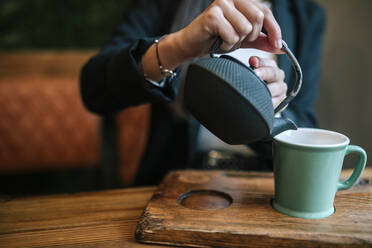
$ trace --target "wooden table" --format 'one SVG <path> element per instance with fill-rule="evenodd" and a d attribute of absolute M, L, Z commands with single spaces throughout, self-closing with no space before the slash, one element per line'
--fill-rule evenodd
<path fill-rule="evenodd" d="M 134 188 L 67 195 L 57 195 L 12 199 L 0 199 L 0 247 L 49 247 L 53 246 L 68 247 L 122 247 L 126 248 L 135 247 L 165 247 L 163 246 L 154 246 L 136 243 L 134 239 L 134 233 L 139 217 L 156 188 L 154 187 L 144 187 L 140 188 Z M 367 180 L 372 180 L 372 167 L 364 172 L 363 177 Z M 351 173 L 347 170 L 344 174 Z"/>

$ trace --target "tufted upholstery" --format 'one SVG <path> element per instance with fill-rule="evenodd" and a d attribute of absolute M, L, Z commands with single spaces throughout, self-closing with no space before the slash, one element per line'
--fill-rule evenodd
<path fill-rule="evenodd" d="M 57 62 L 71 61 L 72 58 L 65 57 L 61 54 L 13 54 L 1 55 L 0 74 L 0 171 L 38 170 L 42 169 L 90 166 L 98 164 L 99 146 L 99 136 L 98 131 L 99 119 L 85 110 L 80 101 L 78 85 L 78 67 L 82 63 L 81 60 L 72 60 L 76 63 L 69 63 L 67 68 Z M 70 67 L 75 64 L 75 71 L 71 71 Z"/>
<path fill-rule="evenodd" d="M 100 118 L 86 110 L 81 103 L 78 80 L 80 69 L 83 63 L 91 56 L 92 52 L 40 52 L 30 53 L 0 54 L 0 172 L 38 171 L 60 168 L 86 167 L 97 166 L 100 162 L 101 135 L 100 130 Z M 135 175 L 147 142 L 150 105 L 145 105 L 125 110 L 117 116 L 118 132 L 119 169 L 118 174 L 125 185 L 130 185 Z"/>
<path fill-rule="evenodd" d="M 98 118 L 86 112 L 79 100 L 79 93 L 76 80 L 69 78 L 29 78 L 25 80 L 8 80 L 0 83 L 0 159 L 1 163 L 0 170 L 10 170 L 51 168 L 64 167 L 98 165 L 98 146 L 99 142 L 98 129 Z"/>

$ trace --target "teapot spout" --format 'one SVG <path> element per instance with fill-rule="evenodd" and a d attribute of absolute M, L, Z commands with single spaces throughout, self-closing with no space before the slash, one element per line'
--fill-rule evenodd
<path fill-rule="evenodd" d="M 270 136 L 272 138 L 281 133 L 287 130 L 297 130 L 297 127 L 295 123 L 291 120 L 286 118 L 281 117 L 279 118 L 274 118 L 274 121 L 272 130 Z"/>

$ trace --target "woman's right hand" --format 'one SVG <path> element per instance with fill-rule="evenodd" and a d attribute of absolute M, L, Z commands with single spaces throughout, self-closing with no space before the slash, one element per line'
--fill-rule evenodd
<path fill-rule="evenodd" d="M 177 32 L 168 35 L 158 44 L 159 57 L 164 68 L 173 69 L 190 60 L 204 55 L 209 53 L 213 44 L 218 36 L 222 38 L 223 42 L 220 47 L 220 52 L 228 52 L 240 48 L 254 48 L 274 53 L 282 53 L 281 49 L 282 45 L 281 30 L 272 13 L 271 10 L 256 0 L 215 0 L 212 4 L 185 28 Z M 156 50 L 153 44 L 145 54 L 142 60 L 143 69 L 148 78 L 157 81 L 163 78 L 159 70 L 156 54 Z M 267 35 L 261 33 L 262 27 L 266 29 Z"/>
<path fill-rule="evenodd" d="M 186 27 L 179 31 L 180 41 L 184 50 L 185 56 L 192 58 L 204 55 L 210 52 L 211 47 L 218 36 L 222 38 L 223 42 L 220 48 L 221 52 L 228 52 L 242 47 L 247 48 L 255 48 L 275 53 L 279 53 L 282 46 L 281 30 L 272 13 L 271 10 L 256 0 L 216 0 L 191 23 Z M 268 35 L 261 33 L 262 27 L 266 29 Z"/>

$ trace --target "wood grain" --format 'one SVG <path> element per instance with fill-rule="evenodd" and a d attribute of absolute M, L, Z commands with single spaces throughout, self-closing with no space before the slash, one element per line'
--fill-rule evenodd
<path fill-rule="evenodd" d="M 115 247 L 128 247 L 136 245 L 133 237 L 136 224 L 141 213 L 144 207 L 153 193 L 155 187 L 147 187 L 145 188 L 139 188 L 120 190 L 116 190 L 68 195 L 56 195 L 52 196 L 14 199 L 3 199 L 0 203 L 0 247 L 48 247 L 52 246 L 73 247 L 97 247 L 109 245 Z"/>
<path fill-rule="evenodd" d="M 157 245 L 140 244 L 135 242 L 134 233 L 140 216 L 155 191 L 156 187 L 144 187 L 96 192 L 12 199 L 4 197 L 0 198 L 0 247 L 71 247 L 120 247 L 127 248 L 138 247 L 142 248 L 151 247 L 165 247 Z M 352 236 L 349 232 L 351 228 L 340 224 L 335 220 L 335 225 L 325 225 L 317 221 L 306 227 L 298 224 L 297 220 L 289 219 L 277 213 L 278 218 L 282 223 L 274 225 L 281 230 L 282 239 L 272 236 L 268 230 L 275 224 L 269 221 L 267 217 L 258 215 L 254 213 L 244 213 L 245 218 L 255 219 L 255 225 L 244 227 L 248 230 L 254 229 L 261 232 L 268 243 L 264 243 L 263 247 L 271 245 L 278 247 L 288 245 L 303 247 L 305 236 L 298 236 L 296 240 L 289 239 L 294 229 L 298 228 L 303 233 L 307 233 L 312 230 L 315 241 L 332 237 L 328 234 L 334 230 L 343 230 L 344 233 L 335 239 L 343 238 L 346 247 L 358 237 L 371 234 L 370 224 L 365 223 L 370 217 L 364 215 L 365 221 L 359 219 L 363 212 L 371 208 L 371 191 L 372 169 L 367 169 L 363 176 L 362 184 L 353 188 L 349 193 L 343 192 L 337 196 L 350 200 L 348 204 L 358 206 L 360 213 L 356 215 L 350 212 L 342 214 L 348 215 L 350 220 L 357 222 L 363 230 L 360 234 L 355 228 Z M 272 175 L 265 173 L 244 173 L 228 172 L 229 178 L 237 178 L 240 183 L 250 188 L 250 195 L 244 196 L 245 201 L 262 209 L 260 205 L 249 199 L 259 188 L 266 196 L 272 192 Z M 194 173 L 189 177 L 179 177 L 185 183 L 207 183 L 211 178 L 209 173 Z M 212 244 L 218 245 L 222 241 L 228 246 L 228 236 L 222 232 L 217 234 L 212 232 L 203 239 L 209 238 Z M 216 211 L 212 220 L 208 211 L 203 211 L 203 217 L 197 214 L 193 215 L 212 225 L 218 224 L 220 210 Z M 263 238 L 240 235 L 241 247 L 248 247 L 243 241 L 249 238 L 251 247 L 263 244 Z M 189 243 L 195 244 L 202 237 L 195 235 L 190 235 Z M 163 230 L 163 235 L 175 235 L 171 230 Z M 159 197 L 159 189 L 153 198 Z M 265 202 L 266 198 L 262 197 L 260 201 Z M 231 219 L 225 219 L 224 222 L 231 222 Z M 337 215 L 342 210 L 337 208 Z M 170 214 L 176 209 L 169 209 Z M 175 241 L 181 237 L 175 236 Z M 309 247 L 315 243 L 308 243 Z M 366 242 L 363 246 L 370 246 Z M 234 225 L 240 225 L 237 221 Z M 225 182 L 220 183 L 226 186 Z M 360 239 L 360 243 L 364 240 Z"/>
<path fill-rule="evenodd" d="M 366 172 L 360 183 L 351 190 L 339 192 L 336 197 L 335 202 L 336 212 L 331 217 L 315 220 L 308 220 L 286 216 L 277 212 L 270 206 L 274 193 L 274 181 L 272 176 L 248 173 L 228 173 L 221 171 L 178 171 L 168 175 L 155 193 L 150 202 L 144 211 L 136 230 L 136 239 L 141 242 L 198 247 L 356 247 L 372 247 L 372 176 Z M 206 193 L 215 191 L 226 193 L 232 197 L 232 205 L 223 207 L 210 205 L 211 195 Z M 200 193 L 190 204 L 179 204 L 179 196 L 183 200 L 183 193 L 191 191 L 196 192 L 207 191 L 204 195 L 208 195 L 203 203 Z M 204 177 L 202 181 L 192 179 Z M 206 210 L 205 206 L 211 206 L 211 210 Z M 198 203 L 204 208 L 197 208 Z"/>

